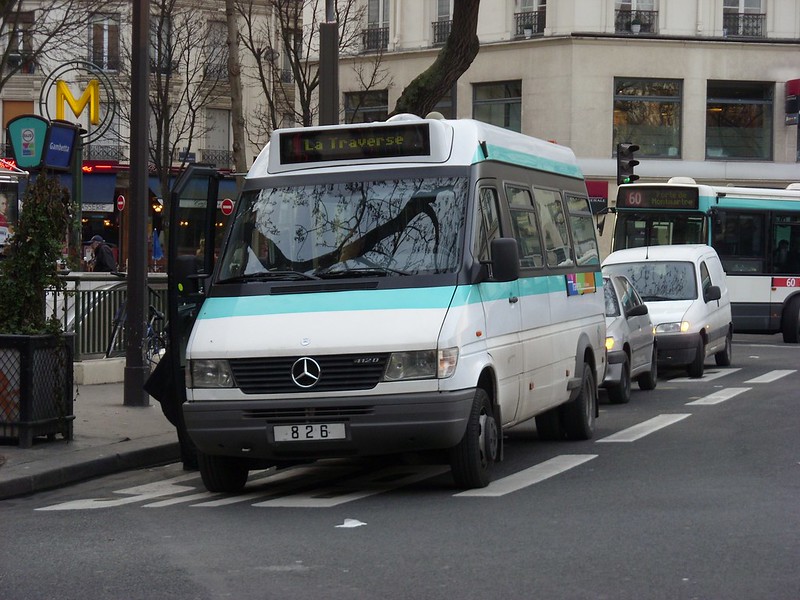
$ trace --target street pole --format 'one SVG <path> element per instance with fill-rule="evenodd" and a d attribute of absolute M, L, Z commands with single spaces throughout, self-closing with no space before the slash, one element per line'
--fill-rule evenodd
<path fill-rule="evenodd" d="M 339 123 L 338 55 L 338 23 L 336 19 L 334 7 L 334 0 L 326 0 L 326 22 L 320 24 L 320 49 L 319 78 L 320 100 L 319 125 L 334 125 Z"/>
<path fill-rule="evenodd" d="M 145 337 L 147 296 L 147 259 L 146 226 L 148 203 L 147 169 L 148 159 L 148 138 L 149 30 L 150 0 L 133 0 L 132 44 L 131 117 L 130 140 L 131 157 L 130 166 L 130 209 L 128 227 L 127 315 L 126 328 L 127 343 L 123 393 L 125 406 L 149 406 L 149 397 L 143 387 L 150 369 L 145 366 L 143 342 Z"/>

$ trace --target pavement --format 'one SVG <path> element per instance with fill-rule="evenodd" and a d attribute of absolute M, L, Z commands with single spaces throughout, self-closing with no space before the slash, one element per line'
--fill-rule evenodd
<path fill-rule="evenodd" d="M 43 437 L 36 439 L 31 448 L 20 448 L 14 439 L 0 439 L 0 500 L 29 494 L 68 485 L 92 478 L 129 470 L 180 461 L 180 453 L 176 430 L 163 415 L 160 404 L 150 397 L 150 406 L 132 407 L 124 405 L 123 383 L 104 383 L 89 385 L 76 385 L 74 407 L 73 440 L 65 440 L 60 434 L 52 440 Z"/>

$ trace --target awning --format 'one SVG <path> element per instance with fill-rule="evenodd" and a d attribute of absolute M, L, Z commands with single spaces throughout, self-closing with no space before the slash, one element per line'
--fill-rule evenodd
<path fill-rule="evenodd" d="M 81 211 L 114 212 L 115 203 L 116 174 L 112 173 L 89 174 L 84 173 L 82 179 L 82 188 Z M 72 174 L 59 174 L 59 181 L 72 193 Z M 24 193 L 25 184 L 21 180 L 20 195 Z"/>
<path fill-rule="evenodd" d="M 218 200 L 229 198 L 235 200 L 237 196 L 237 191 L 235 179 L 222 179 L 219 181 L 218 196 Z M 159 179 L 156 177 L 148 177 L 148 184 L 151 192 L 155 197 L 160 198 L 161 196 L 160 190 L 161 190 Z M 190 185 L 190 189 L 186 193 L 186 197 L 195 199 L 199 199 L 207 191 L 201 191 L 199 187 Z M 175 178 L 170 176 L 170 189 L 174 184 Z"/>

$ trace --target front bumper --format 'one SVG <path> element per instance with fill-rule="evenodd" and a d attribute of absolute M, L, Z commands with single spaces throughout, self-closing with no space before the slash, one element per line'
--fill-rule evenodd
<path fill-rule="evenodd" d="M 472 406 L 475 389 L 452 392 L 433 392 L 338 398 L 325 397 L 296 399 L 271 399 L 208 401 L 191 401 L 183 405 L 184 419 L 190 436 L 200 451 L 207 454 L 232 456 L 275 461 L 308 460 L 347 456 L 364 456 L 449 448 L 457 445 L 463 436 Z M 345 423 L 346 439 L 338 440 L 275 442 L 273 432 L 274 425 L 297 425 L 315 423 Z"/>
<path fill-rule="evenodd" d="M 681 366 L 690 364 L 694 361 L 699 347 L 698 341 L 700 338 L 698 333 L 678 333 L 674 334 L 656 334 L 657 352 L 657 359 L 660 364 Z"/>
<path fill-rule="evenodd" d="M 607 368 L 605 376 L 601 384 L 601 387 L 606 387 L 620 384 L 622 380 L 622 365 L 626 357 L 625 351 L 615 351 L 607 352 Z"/>

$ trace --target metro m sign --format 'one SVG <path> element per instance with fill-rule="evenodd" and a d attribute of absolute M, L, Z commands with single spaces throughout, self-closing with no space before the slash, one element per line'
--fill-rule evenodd
<path fill-rule="evenodd" d="M 96 78 L 89 81 L 87 88 L 77 101 L 73 95 L 66 82 L 60 80 L 56 81 L 56 94 L 55 98 L 56 108 L 56 119 L 60 120 L 64 120 L 64 104 L 68 104 L 76 117 L 80 116 L 88 103 L 89 105 L 89 122 L 93 125 L 99 124 L 100 120 L 100 91 L 99 82 Z"/>

